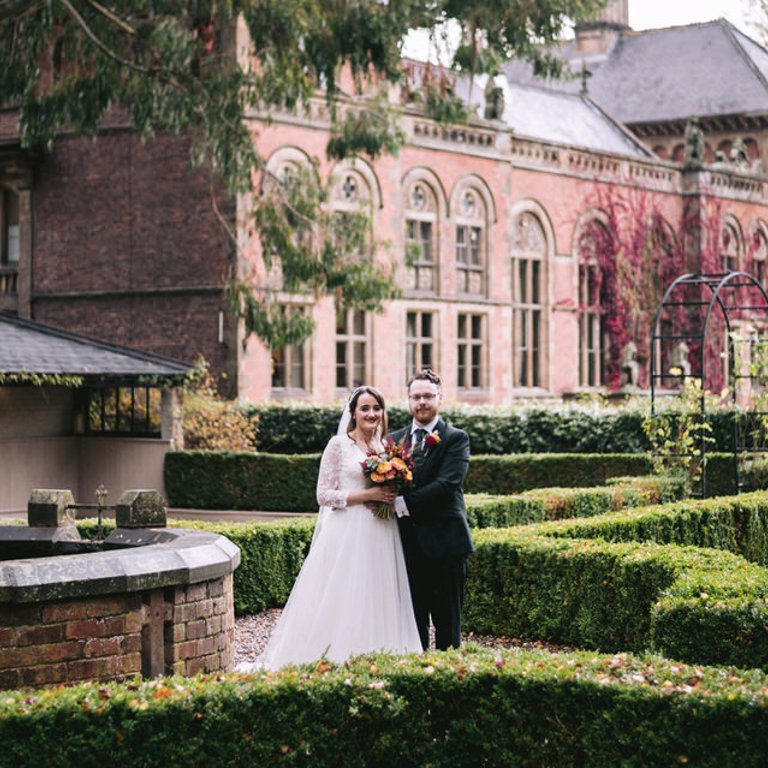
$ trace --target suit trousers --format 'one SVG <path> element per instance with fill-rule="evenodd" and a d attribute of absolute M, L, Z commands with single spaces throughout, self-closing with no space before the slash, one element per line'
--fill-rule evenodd
<path fill-rule="evenodd" d="M 451 647 L 458 648 L 461 644 L 461 613 L 467 578 L 468 555 L 456 555 L 437 557 L 428 557 L 420 550 L 412 524 L 400 527 L 415 617 L 422 646 L 425 650 L 429 647 L 429 632 L 430 616 L 435 629 L 435 642 L 437 650 L 445 650 Z"/>

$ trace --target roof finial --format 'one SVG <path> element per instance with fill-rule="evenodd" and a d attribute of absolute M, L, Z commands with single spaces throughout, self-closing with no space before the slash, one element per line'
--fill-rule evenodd
<path fill-rule="evenodd" d="M 582 59 L 581 66 L 581 71 L 580 75 L 581 79 L 581 87 L 580 94 L 583 96 L 588 94 L 588 88 L 587 86 L 588 78 L 592 76 L 592 74 L 587 68 L 584 59 Z"/>

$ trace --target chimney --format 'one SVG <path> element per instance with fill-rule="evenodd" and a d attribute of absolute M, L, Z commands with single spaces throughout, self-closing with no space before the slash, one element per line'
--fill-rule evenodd
<path fill-rule="evenodd" d="M 575 36 L 576 50 L 582 55 L 586 56 L 604 54 L 612 47 L 621 32 L 629 29 L 628 20 L 628 0 L 611 0 L 603 11 L 593 20 L 580 23 L 575 27 Z"/>

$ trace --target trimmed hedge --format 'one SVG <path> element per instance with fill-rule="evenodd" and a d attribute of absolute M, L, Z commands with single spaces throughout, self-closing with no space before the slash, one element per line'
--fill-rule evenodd
<path fill-rule="evenodd" d="M 620 511 L 587 519 L 555 521 L 516 529 L 475 532 L 478 549 L 474 557 L 467 599 L 467 625 L 478 632 L 491 632 L 609 650 L 651 650 L 690 662 L 768 666 L 768 572 L 762 565 L 768 564 L 768 495 L 764 491 L 730 498 L 678 502 L 673 504 Z"/>
<path fill-rule="evenodd" d="M 239 614 L 249 614 L 284 605 L 312 540 L 315 521 L 314 517 L 281 520 L 267 523 L 170 520 L 169 526 L 207 530 L 226 536 L 241 549 L 241 564 L 234 574 L 235 611 Z M 607 511 L 680 497 L 683 488 L 678 482 L 651 478 L 625 478 L 606 488 L 586 489 L 545 489 L 507 497 L 467 495 L 467 515 L 472 527 L 509 526 L 576 516 L 598 515 Z M 96 519 L 78 520 L 77 526 L 81 536 L 89 540 L 96 536 L 97 524 Z M 106 535 L 114 528 L 114 520 L 106 519 L 103 524 Z"/>
<path fill-rule="evenodd" d="M 657 531 L 751 552 L 761 563 L 768 556 L 764 522 L 768 517 L 768 494 L 761 494 L 612 513 L 587 520 L 562 520 L 511 529 L 478 530 L 466 606 L 468 629 L 619 651 L 613 655 L 486 650 L 470 645 L 459 651 L 405 657 L 365 656 L 336 667 L 326 661 L 277 673 L 163 679 L 122 685 L 93 683 L 60 690 L 5 692 L 0 699 L 0 767 L 33 764 L 66 766 L 201 765 L 407 766 L 525 765 L 666 766 L 671 764 L 763 766 L 768 745 L 768 676 L 763 670 L 703 666 L 709 663 L 768 668 L 768 570 L 725 551 L 630 541 L 609 542 L 592 536 L 605 528 L 631 537 L 630 521 L 647 537 Z M 252 583 L 264 581 L 265 573 L 297 568 L 313 531 L 311 518 L 264 524 L 181 523 L 186 527 L 208 528 L 240 540 Z M 278 599 L 295 574 L 263 586 Z M 650 648 L 676 661 L 626 651 Z"/>
<path fill-rule="evenodd" d="M 758 563 L 768 562 L 768 494 L 757 493 L 733 499 L 679 502 L 668 511 L 662 506 L 602 515 L 590 519 L 557 521 L 508 529 L 475 530 L 477 551 L 472 558 L 465 613 L 468 630 L 575 645 L 605 651 L 650 649 L 693 663 L 726 663 L 768 667 L 768 570 L 728 552 L 667 544 L 693 542 L 749 554 Z M 310 518 L 258 524 L 183 523 L 185 527 L 203 528 L 225 534 L 241 547 L 243 564 L 234 575 L 237 612 L 249 613 L 284 604 L 310 542 L 314 522 Z M 634 535 L 628 522 L 621 527 L 621 519 L 643 521 L 646 540 L 653 531 L 672 531 L 675 535 L 659 536 L 661 543 L 631 541 Z M 470 499 L 471 514 L 480 519 L 490 503 L 502 510 L 504 500 Z M 509 498 L 510 516 L 533 509 L 530 499 Z M 608 542 L 600 537 L 601 529 L 621 528 L 623 541 Z M 541 505 L 534 514 L 547 513 Z"/>
<path fill-rule="evenodd" d="M 465 609 L 466 628 L 475 632 L 554 642 L 603 651 L 651 651 L 692 664 L 730 664 L 768 669 L 768 570 L 727 552 L 649 543 L 610 543 L 598 540 L 551 538 L 520 529 L 487 529 L 476 532 L 477 551 L 472 559 Z"/>
<path fill-rule="evenodd" d="M 170 507 L 185 508 L 305 512 L 317 511 L 316 486 L 320 455 L 288 455 L 209 451 L 176 451 L 165 454 L 164 479 Z M 579 488 L 602 486 L 613 477 L 649 475 L 653 467 L 649 455 L 624 454 L 527 454 L 506 456 L 472 456 L 464 488 L 469 493 L 506 495 L 552 486 L 554 478 L 560 486 Z M 708 458 L 708 487 L 710 495 L 733 494 L 733 458 L 729 455 L 710 454 Z"/>
<path fill-rule="evenodd" d="M 462 651 L 405 657 L 369 656 L 337 667 L 326 662 L 280 673 L 159 679 L 126 685 L 85 684 L 58 691 L 4 692 L 0 700 L 0 768 L 50 764 L 62 768 L 217 765 L 248 768 L 261 765 L 363 768 L 425 766 L 456 768 L 468 766 L 588 766 L 592 767 L 693 765 L 708 768 L 764 766 L 768 745 L 768 675 L 756 670 L 693 667 L 652 656 L 572 654 L 550 654 L 539 651 L 494 651 L 469 647 Z"/>
<path fill-rule="evenodd" d="M 557 485 L 564 487 L 585 488 L 603 485 L 612 477 L 649 474 L 652 470 L 652 462 L 649 456 L 642 454 L 524 454 L 501 456 L 472 456 L 464 488 L 470 493 L 506 494 L 517 493 L 536 488 L 550 488 L 555 480 Z"/>
<path fill-rule="evenodd" d="M 621 509 L 677 500 L 684 497 L 686 490 L 683 480 L 678 478 L 646 477 L 614 479 L 608 486 L 596 488 L 555 488 L 537 489 L 509 496 L 475 494 L 466 496 L 467 516 L 470 528 L 496 527 L 506 527 L 542 521 L 594 516 Z"/>
<path fill-rule="evenodd" d="M 500 455 L 520 453 L 645 453 L 650 447 L 642 426 L 647 410 L 642 407 L 547 406 L 537 406 L 510 408 L 462 405 L 447 403 L 440 408 L 443 417 L 469 434 L 473 453 Z M 291 403 L 245 404 L 242 409 L 255 420 L 257 450 L 273 453 L 321 453 L 330 435 L 335 434 L 343 403 L 322 406 L 291 401 Z M 708 414 L 713 442 L 709 450 L 727 452 L 733 450 L 733 421 L 736 411 L 724 410 Z M 390 401 L 388 408 L 390 431 L 409 422 L 410 418 L 406 407 Z"/>
<path fill-rule="evenodd" d="M 550 536 L 569 538 L 598 538 L 610 541 L 650 541 L 661 544 L 676 544 L 727 550 L 748 560 L 763 565 L 768 565 L 768 495 L 763 491 L 731 497 L 702 500 L 688 500 L 664 505 L 624 510 L 615 514 L 606 514 L 591 520 L 568 520 L 534 530 Z"/>
<path fill-rule="evenodd" d="M 164 464 L 164 480 L 169 506 L 187 508 L 300 512 L 317 511 L 316 489 L 320 455 L 283 455 L 241 452 L 199 451 L 180 451 L 166 453 Z"/>

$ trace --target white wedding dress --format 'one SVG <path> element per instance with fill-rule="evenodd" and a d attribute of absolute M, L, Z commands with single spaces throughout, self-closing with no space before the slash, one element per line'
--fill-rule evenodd
<path fill-rule="evenodd" d="M 334 436 L 329 442 L 322 457 L 316 494 L 321 508 L 311 547 L 259 666 L 277 670 L 285 665 L 315 661 L 323 657 L 339 663 L 356 654 L 377 651 L 396 653 L 422 652 L 414 616 L 398 526 L 395 519 L 380 520 L 363 504 L 347 506 L 347 494 L 369 487 L 360 464 L 366 456 L 351 438 L 345 434 Z"/>

